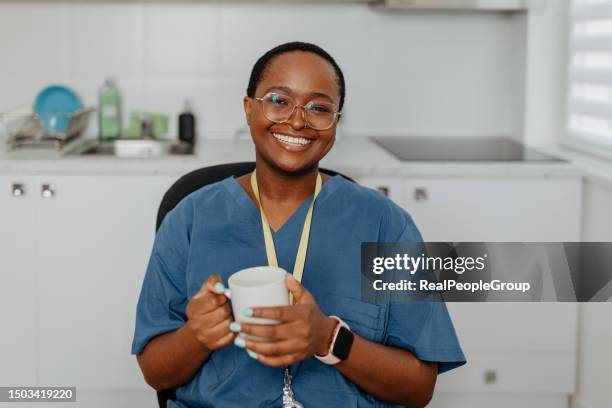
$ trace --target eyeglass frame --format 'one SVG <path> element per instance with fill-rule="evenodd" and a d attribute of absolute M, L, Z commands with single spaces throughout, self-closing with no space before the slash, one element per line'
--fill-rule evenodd
<path fill-rule="evenodd" d="M 309 101 L 306 105 L 300 105 L 295 103 L 293 108 L 287 119 L 283 121 L 276 121 L 272 120 L 265 114 L 265 110 L 262 109 L 265 118 L 271 122 L 276 123 L 287 123 L 291 118 L 295 112 L 296 108 L 302 108 L 302 118 L 305 124 L 310 128 L 314 130 L 321 131 L 329 130 L 336 124 L 338 119 L 343 113 L 338 110 L 333 110 L 334 117 L 329 127 L 325 128 L 313 128 L 307 119 L 305 113 L 307 105 L 313 101 Z M 291 100 L 295 102 L 291 96 L 287 95 L 278 94 L 274 92 L 267 92 L 264 96 L 259 98 L 255 97 L 253 99 L 257 100 L 263 104 L 265 97 L 271 94 L 275 95 L 279 95 L 290 98 Z M 331 103 L 333 104 L 335 109 L 335 104 Z"/>

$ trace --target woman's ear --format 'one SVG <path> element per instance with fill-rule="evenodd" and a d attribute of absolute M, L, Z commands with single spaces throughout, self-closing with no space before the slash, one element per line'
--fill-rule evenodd
<path fill-rule="evenodd" d="M 247 124 L 250 126 L 250 120 L 252 109 L 252 98 L 245 96 L 243 99 L 243 105 L 245 113 L 246 119 Z"/>

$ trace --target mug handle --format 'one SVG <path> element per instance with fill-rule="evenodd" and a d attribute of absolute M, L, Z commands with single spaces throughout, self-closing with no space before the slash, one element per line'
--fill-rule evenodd
<path fill-rule="evenodd" d="M 226 289 L 221 293 L 229 299 L 231 299 L 231 293 L 230 289 Z"/>

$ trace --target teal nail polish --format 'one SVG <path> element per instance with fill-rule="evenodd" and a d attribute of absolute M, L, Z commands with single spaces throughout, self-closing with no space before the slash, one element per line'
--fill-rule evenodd
<path fill-rule="evenodd" d="M 225 291 L 225 287 L 221 282 L 217 282 L 214 286 L 215 291 L 220 294 L 221 294 Z"/>
<path fill-rule="evenodd" d="M 241 348 L 245 348 L 246 346 L 246 342 L 243 338 L 239 337 L 237 337 L 234 342 L 235 345 Z"/>
<path fill-rule="evenodd" d="M 248 349 L 247 348 L 247 352 L 250 357 L 257 360 L 259 356 L 258 355 L 257 353 L 252 351 Z"/>
<path fill-rule="evenodd" d="M 243 311 L 243 315 L 247 317 L 251 317 L 253 316 L 253 312 L 252 308 L 245 308 Z"/>
<path fill-rule="evenodd" d="M 229 327 L 232 332 L 236 332 L 236 333 L 241 331 L 241 325 L 237 322 L 232 322 L 229 326 Z"/>

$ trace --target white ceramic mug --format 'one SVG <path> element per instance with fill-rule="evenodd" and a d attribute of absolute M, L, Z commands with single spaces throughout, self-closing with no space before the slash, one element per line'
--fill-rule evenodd
<path fill-rule="evenodd" d="M 285 277 L 288 273 L 283 269 L 278 267 L 266 266 L 261 266 L 244 269 L 231 275 L 228 280 L 229 290 L 225 290 L 225 295 L 231 299 L 232 308 L 235 320 L 239 322 L 244 322 L 264 324 L 274 324 L 279 322 L 276 320 L 248 317 L 243 314 L 243 310 L 247 308 L 279 306 L 285 306 L 289 304 L 289 293 L 285 283 Z"/>

